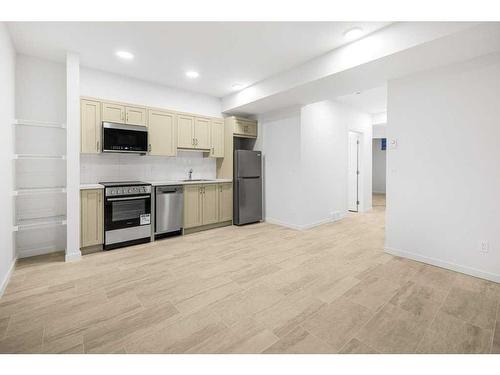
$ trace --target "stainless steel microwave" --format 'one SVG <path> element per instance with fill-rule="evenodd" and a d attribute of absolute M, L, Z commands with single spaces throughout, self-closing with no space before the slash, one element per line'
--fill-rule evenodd
<path fill-rule="evenodd" d="M 131 125 L 106 122 L 102 122 L 102 152 L 117 153 L 127 153 L 146 154 L 148 150 L 148 136 L 147 127 L 138 125 Z"/>

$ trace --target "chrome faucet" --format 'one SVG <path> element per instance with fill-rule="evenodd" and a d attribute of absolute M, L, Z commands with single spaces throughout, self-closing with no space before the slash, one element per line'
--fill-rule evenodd
<path fill-rule="evenodd" d="M 191 167 L 189 171 L 188 170 L 189 180 L 192 180 L 192 176 L 193 170 Z"/>

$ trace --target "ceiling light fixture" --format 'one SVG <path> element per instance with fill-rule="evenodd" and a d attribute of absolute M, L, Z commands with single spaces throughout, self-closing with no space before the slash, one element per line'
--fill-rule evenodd
<path fill-rule="evenodd" d="M 344 33 L 344 37 L 349 40 L 353 40 L 358 38 L 362 36 L 363 34 L 362 28 L 356 27 L 349 30 L 348 30 Z"/>
<path fill-rule="evenodd" d="M 120 50 L 122 51 L 118 51 L 114 54 L 120 58 L 128 60 L 132 60 L 134 57 L 135 56 L 131 53 L 127 51 L 124 51 Z"/>
<path fill-rule="evenodd" d="M 188 71 L 184 74 L 189 78 L 195 78 L 199 77 L 199 73 L 196 71 Z"/>
<path fill-rule="evenodd" d="M 232 89 L 236 91 L 242 90 L 245 86 L 244 84 L 239 83 L 235 83 L 232 85 Z"/>

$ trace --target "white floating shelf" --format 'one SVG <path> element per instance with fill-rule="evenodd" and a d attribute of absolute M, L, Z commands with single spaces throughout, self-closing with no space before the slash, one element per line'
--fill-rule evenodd
<path fill-rule="evenodd" d="M 33 219 L 18 220 L 17 224 L 13 228 L 14 231 L 20 231 L 25 230 L 42 228 L 46 227 L 62 225 L 66 225 L 66 216 L 55 216 L 53 217 L 48 217 Z"/>
<path fill-rule="evenodd" d="M 15 154 L 12 158 L 16 160 L 19 159 L 36 159 L 40 160 L 49 159 L 56 159 L 65 160 L 67 156 L 63 155 L 56 155 L 36 154 Z"/>
<path fill-rule="evenodd" d="M 54 128 L 65 129 L 67 125 L 63 124 L 54 122 L 36 121 L 32 120 L 16 119 L 12 125 L 21 126 L 44 127 L 50 128 Z"/>
<path fill-rule="evenodd" d="M 16 196 L 34 195 L 38 194 L 57 193 L 66 193 L 66 188 L 64 187 L 54 187 L 50 188 L 32 188 L 18 189 L 13 191 L 13 195 Z"/>

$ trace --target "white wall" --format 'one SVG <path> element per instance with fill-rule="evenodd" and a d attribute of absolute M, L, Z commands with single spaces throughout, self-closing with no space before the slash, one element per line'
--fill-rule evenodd
<path fill-rule="evenodd" d="M 360 131 L 363 135 L 362 154 L 362 175 L 361 190 L 363 195 L 361 210 L 371 209 L 371 119 L 369 115 L 358 112 L 344 105 L 331 101 L 323 101 L 303 107 L 259 116 L 262 139 L 258 141 L 262 146 L 264 157 L 264 178 L 265 216 L 267 221 L 299 229 L 305 229 L 329 221 L 343 217 L 347 211 L 347 138 L 348 130 Z"/>
<path fill-rule="evenodd" d="M 299 199 L 301 178 L 300 153 L 300 109 L 289 109 L 281 112 L 267 114 L 259 117 L 259 135 L 256 148 L 262 150 L 263 160 L 263 186 L 264 216 L 267 221 L 280 224 L 293 225 L 300 223 L 301 208 Z"/>
<path fill-rule="evenodd" d="M 388 137 L 398 141 L 398 148 L 388 151 L 386 246 L 387 251 L 500 282 L 500 198 L 499 148 L 500 130 L 500 55 L 494 55 L 477 60 L 436 70 L 389 82 L 388 89 Z M 479 246 L 480 240 L 489 240 L 489 253 L 480 253 Z"/>
<path fill-rule="evenodd" d="M 372 128 L 373 134 L 373 138 L 376 139 L 382 138 L 386 138 L 387 134 L 387 127 L 386 123 L 380 124 L 376 124 L 374 123 Z"/>
<path fill-rule="evenodd" d="M 221 100 L 216 97 L 173 88 L 136 79 L 83 67 L 81 69 L 81 95 L 139 104 L 154 107 L 162 108 L 208 116 L 221 117 Z"/>
<path fill-rule="evenodd" d="M 362 134 L 362 142 L 360 150 L 360 211 L 370 210 L 372 206 L 371 187 L 371 141 L 372 137 L 371 128 L 371 119 L 369 115 L 357 111 L 345 105 L 332 101 L 324 101 L 306 106 L 302 108 L 301 124 L 302 140 L 301 146 L 302 164 L 302 181 L 304 193 L 304 202 L 303 225 L 307 226 L 331 220 L 335 214 L 344 216 L 347 211 L 347 180 L 348 130 L 355 131 Z"/>
<path fill-rule="evenodd" d="M 12 228 L 13 222 L 13 202 L 11 193 L 13 185 L 12 155 L 13 151 L 12 122 L 15 117 L 15 51 L 11 42 L 8 32 L 4 23 L 0 23 L 0 123 L 4 130 L 3 134 L 0 138 L 0 169 L 2 172 L 0 187 L 0 236 L 1 240 L 0 247 L 0 296 L 2 295 L 15 260 L 14 243 Z"/>
<path fill-rule="evenodd" d="M 372 163 L 373 167 L 372 180 L 372 191 L 375 193 L 386 193 L 386 159 L 387 151 L 381 149 L 381 139 L 379 138 L 375 139 L 374 137 L 372 147 Z"/>
<path fill-rule="evenodd" d="M 95 183 L 101 181 L 139 180 L 151 181 L 181 179 L 187 178 L 188 169 L 193 169 L 193 178 L 216 178 L 216 163 L 214 158 L 203 157 L 201 152 L 181 152 L 175 157 L 162 157 L 127 155 L 81 155 L 81 183 Z M 221 117 L 221 104 L 220 99 L 211 96 L 175 89 L 169 87 L 122 76 L 82 67 L 80 78 L 80 92 L 82 96 L 95 97 L 193 113 L 201 115 Z"/>

